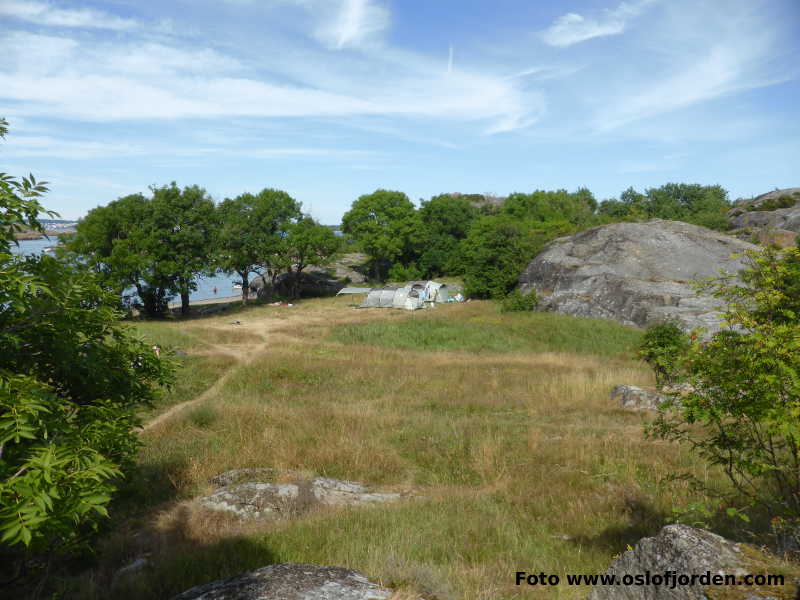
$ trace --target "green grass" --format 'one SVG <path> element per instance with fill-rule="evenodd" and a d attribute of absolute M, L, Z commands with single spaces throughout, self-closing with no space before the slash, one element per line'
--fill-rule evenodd
<path fill-rule="evenodd" d="M 222 318 L 184 325 L 194 341 L 241 350 L 249 334 L 264 335 L 247 364 L 235 370 L 200 402 L 144 434 L 138 470 L 120 502 L 111 505 L 113 530 L 105 537 L 92 570 L 66 584 L 64 597 L 94 600 L 105 598 L 115 571 L 138 556 L 149 555 L 152 566 L 114 595 L 117 600 L 158 600 L 200 584 L 279 561 L 352 567 L 412 598 L 435 600 L 521 600 L 527 597 L 585 599 L 586 588 L 527 589 L 514 586 L 513 572 L 592 573 L 604 571 L 619 552 L 660 528 L 676 509 L 706 498 L 684 481 L 667 479 L 677 473 L 690 471 L 711 487 L 725 483 L 719 472 L 705 467 L 688 448 L 643 437 L 643 425 L 651 415 L 621 410 L 608 396 L 616 384 L 652 385 L 652 372 L 632 355 L 642 332 L 610 322 L 538 313 L 500 314 L 491 302 L 471 302 L 411 314 L 392 310 L 353 311 L 345 298 L 305 302 L 292 310 L 262 307 L 249 310 L 241 328 L 225 329 Z M 267 523 L 244 523 L 202 509 L 188 500 L 211 492 L 210 478 L 230 468 L 268 467 L 281 482 L 317 475 L 362 482 L 378 491 L 410 493 L 411 498 L 382 506 L 315 510 L 292 519 Z M 190 397 L 214 380 L 214 372 L 227 357 L 189 349 L 174 398 Z M 147 332 L 154 339 L 183 341 L 169 323 L 158 323 Z"/>
<path fill-rule="evenodd" d="M 179 323 L 164 321 L 139 321 L 131 324 L 130 326 L 138 336 L 145 340 L 148 344 L 157 345 L 163 348 L 186 350 L 196 348 L 200 348 L 206 345 L 204 341 L 189 333 L 187 329 L 183 324 Z"/>
<path fill-rule="evenodd" d="M 549 313 L 531 313 L 498 316 L 493 314 L 471 316 L 463 320 L 455 320 L 451 318 L 414 314 L 401 321 L 384 321 L 344 325 L 334 328 L 330 335 L 331 339 L 346 344 L 358 344 L 425 351 L 506 352 L 567 352 L 608 356 L 631 354 L 640 342 L 643 332 L 607 320 L 581 319 Z"/>

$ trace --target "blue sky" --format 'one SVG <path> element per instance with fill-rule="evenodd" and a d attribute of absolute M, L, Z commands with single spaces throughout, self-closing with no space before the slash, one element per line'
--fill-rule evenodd
<path fill-rule="evenodd" d="M 11 133 L 0 147 L 0 170 L 17 175 L 30 172 L 52 183 L 45 205 L 71 219 L 118 197 L 172 181 L 203 186 L 218 200 L 265 187 L 284 188 L 324 223 L 336 223 L 354 199 L 379 187 L 404 191 L 415 201 L 443 192 L 494 193 L 588 186 L 598 199 L 614 197 L 630 185 L 642 189 L 671 181 L 723 185 L 734 199 L 800 184 L 800 4 L 799 0 L 564 0 L 556 3 L 521 0 L 119 0 L 84 2 L 64 0 L 0 0 L 0 114 L 10 121 Z"/>

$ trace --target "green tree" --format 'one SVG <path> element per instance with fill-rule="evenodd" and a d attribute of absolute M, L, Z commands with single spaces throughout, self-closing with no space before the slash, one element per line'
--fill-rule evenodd
<path fill-rule="evenodd" d="M 138 442 L 134 430 L 137 410 L 156 398 L 159 387 L 171 381 L 171 365 L 120 325 L 117 298 L 87 269 L 78 269 L 46 255 L 25 259 L 9 254 L 7 232 L 0 247 L 0 386 L 0 572 L 6 584 L 24 574 L 24 564 L 47 565 L 55 554 L 66 552 L 87 540 L 96 528 L 120 480 L 131 469 Z M 0 195 L 0 221 L 12 231 L 21 224 L 42 231 L 35 217 L 42 209 L 37 199 L 47 188 L 25 185 L 5 175 L 0 175 L 5 184 Z"/>
<path fill-rule="evenodd" d="M 521 271 L 533 257 L 540 244 L 530 225 L 509 215 L 480 217 L 472 227 L 468 235 L 460 244 L 459 254 L 465 285 L 465 291 L 468 296 L 499 299 L 507 295 L 516 284 Z"/>
<path fill-rule="evenodd" d="M 288 271 L 292 274 L 291 295 L 294 299 L 299 296 L 299 289 L 300 275 L 304 269 L 310 265 L 322 266 L 328 264 L 339 250 L 341 246 L 341 242 L 330 228 L 320 224 L 308 215 L 289 226 L 286 238 L 286 249 L 290 266 Z"/>
<path fill-rule="evenodd" d="M 223 271 L 237 273 L 242 281 L 242 300 L 245 304 L 249 298 L 250 274 L 267 274 L 273 281 L 281 271 L 289 268 L 288 250 L 285 240 L 293 222 L 301 217 L 301 204 L 283 191 L 272 189 L 265 189 L 257 194 L 244 193 L 233 199 L 227 199 L 218 206 L 218 233 L 215 239 L 215 264 Z"/>
<path fill-rule="evenodd" d="M 66 251 L 75 256 L 74 265 L 83 264 L 101 276 L 105 285 L 117 294 L 121 301 L 125 300 L 123 294 L 132 287 L 143 304 L 144 312 L 151 316 L 159 316 L 166 310 L 169 301 L 175 294 L 175 281 L 172 273 L 162 259 L 169 254 L 166 249 L 159 247 L 158 232 L 154 231 L 152 201 L 141 194 L 132 194 L 113 201 L 107 205 L 93 209 L 78 223 L 75 234 L 64 241 Z"/>
<path fill-rule="evenodd" d="M 204 189 L 197 186 L 188 186 L 180 189 L 174 181 L 168 186 L 152 187 L 151 219 L 147 226 L 149 250 L 147 256 L 152 263 L 152 269 L 170 282 L 169 289 L 180 296 L 182 314 L 188 314 L 190 293 L 197 288 L 196 278 L 204 274 L 212 274 L 211 260 L 213 247 L 213 234 L 215 230 L 215 210 L 213 202 Z"/>
<path fill-rule="evenodd" d="M 419 256 L 417 263 L 424 276 L 433 277 L 452 272 L 459 268 L 454 264 L 459 242 L 466 237 L 479 212 L 474 205 L 474 199 L 470 196 L 447 194 L 442 194 L 420 203 L 419 215 L 422 225 L 422 234 L 419 239 Z"/>
<path fill-rule="evenodd" d="M 590 226 L 593 222 L 597 203 L 590 191 L 585 188 L 581 188 L 574 193 L 570 193 L 565 190 L 549 191 L 537 190 L 529 194 L 517 193 L 511 194 L 506 200 L 502 208 L 502 213 L 521 219 L 538 222 L 556 222 L 565 221 L 578 226 Z"/>
<path fill-rule="evenodd" d="M 105 206 L 94 208 L 80 221 L 76 229 L 76 233 L 69 236 L 62 236 L 62 241 L 66 250 L 79 258 L 74 263 L 84 265 L 99 276 L 104 284 L 121 298 L 126 289 L 139 285 L 139 295 L 144 297 L 141 287 L 142 277 L 145 270 L 144 251 L 139 240 L 143 236 L 139 226 L 149 219 L 147 199 L 140 193 L 119 198 Z"/>
<path fill-rule="evenodd" d="M 719 230 L 727 229 L 727 212 L 731 207 L 726 190 L 718 185 L 705 186 L 698 184 L 668 183 L 658 188 L 648 188 L 643 195 L 630 187 L 622 193 L 619 200 L 605 200 L 599 207 L 599 214 L 619 220 L 657 219 L 679 220 Z"/>
<path fill-rule="evenodd" d="M 342 231 L 352 236 L 372 259 L 376 279 L 380 279 L 390 265 L 395 262 L 407 263 L 414 259 L 415 241 L 420 236 L 420 220 L 413 204 L 404 193 L 379 189 L 371 194 L 359 197 L 342 219 Z"/>
<path fill-rule="evenodd" d="M 720 278 L 705 286 L 725 304 L 724 316 L 728 325 L 708 341 L 695 338 L 684 362 L 688 381 L 693 389 L 673 410 L 659 416 L 650 429 L 652 435 L 688 443 L 704 460 L 723 469 L 739 494 L 769 508 L 773 515 L 800 517 L 800 250 L 767 248 L 762 252 L 749 253 L 750 267 L 740 273 L 740 282 L 730 275 Z"/>
<path fill-rule="evenodd" d="M 654 369 L 657 385 L 661 386 L 674 382 L 680 371 L 680 362 L 689 346 L 689 338 L 675 322 L 666 321 L 649 326 L 643 337 L 642 342 L 638 350 L 638 357 L 648 363 Z"/>
<path fill-rule="evenodd" d="M 171 297 L 180 294 L 182 314 L 189 311 L 189 295 L 196 287 L 196 280 L 200 275 L 212 273 L 212 254 L 216 225 L 214 204 L 203 189 L 196 186 L 188 186 L 180 189 L 174 182 L 167 186 L 151 187 L 152 197 L 148 198 L 141 194 L 132 194 L 92 210 L 78 223 L 75 234 L 65 241 L 66 251 L 75 256 L 74 264 L 82 264 L 100 275 L 104 283 L 122 299 L 124 291 L 134 288 L 143 305 L 145 313 L 151 316 L 158 316 L 166 312 Z"/>

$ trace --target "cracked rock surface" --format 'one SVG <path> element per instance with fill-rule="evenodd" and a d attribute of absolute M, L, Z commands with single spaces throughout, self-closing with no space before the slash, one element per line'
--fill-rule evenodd
<path fill-rule="evenodd" d="M 230 512 L 244 519 L 273 519 L 301 514 L 316 505 L 338 506 L 382 503 L 400 499 L 402 495 L 395 493 L 374 493 L 360 483 L 320 477 L 289 483 L 271 483 L 255 481 L 241 482 L 242 469 L 222 474 L 214 478 L 214 482 L 240 481 L 229 485 L 225 485 L 212 494 L 199 499 L 200 505 L 208 509 Z"/>
<path fill-rule="evenodd" d="M 627 551 L 611 565 L 606 574 L 620 578 L 627 574 L 635 576 L 647 573 L 663 575 L 667 571 L 685 575 L 701 575 L 706 573 L 741 576 L 754 573 L 753 560 L 761 557 L 758 551 L 746 545 L 735 543 L 711 532 L 681 524 L 664 526 L 656 536 L 641 539 L 633 549 Z M 596 585 L 589 595 L 588 600 L 706 600 L 710 597 L 717 598 L 739 598 L 753 600 L 794 597 L 783 593 L 793 594 L 796 588 L 794 582 L 789 581 L 778 589 L 760 589 L 756 587 L 746 587 L 687 585 Z"/>
<path fill-rule="evenodd" d="M 350 569 L 305 564 L 285 563 L 272 565 L 241 573 L 235 576 L 195 587 L 172 598 L 172 600 L 387 600 L 392 594 L 391 590 L 370 582 L 365 575 Z"/>
<path fill-rule="evenodd" d="M 698 294 L 692 286 L 692 281 L 719 276 L 720 269 L 735 273 L 744 267 L 743 257 L 731 258 L 731 254 L 758 249 L 756 245 L 698 226 L 676 221 L 654 220 L 642 223 L 618 223 L 594 228 L 552 241 L 527 267 L 520 276 L 519 285 L 524 294 L 534 289 L 539 297 L 539 309 L 577 316 L 612 319 L 627 325 L 643 327 L 665 319 L 674 319 L 686 330 L 705 325 L 711 334 L 719 329 L 721 321 L 718 311 L 719 301 L 710 296 Z"/>

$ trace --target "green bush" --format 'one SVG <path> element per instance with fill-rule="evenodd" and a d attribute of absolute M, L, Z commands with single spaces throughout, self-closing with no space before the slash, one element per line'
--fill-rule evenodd
<path fill-rule="evenodd" d="M 42 567 L 45 577 L 52 556 L 78 548 L 91 537 L 123 476 L 132 469 L 139 439 L 135 431 L 138 410 L 155 400 L 160 386 L 171 382 L 172 365 L 121 325 L 117 296 L 103 287 L 95 274 L 47 256 L 20 258 L 8 253 L 12 231 L 23 224 L 42 231 L 35 217 L 42 210 L 36 198 L 47 189 L 0 174 L 0 378 L 0 579 Z M 0 119 L 0 138 L 5 131 L 5 122 Z"/>
<path fill-rule="evenodd" d="M 689 347 L 689 338 L 675 322 L 665 321 L 651 326 L 647 329 L 637 353 L 638 357 L 648 363 L 654 370 L 657 384 L 661 386 L 673 382 L 680 370 L 682 357 Z"/>
<path fill-rule="evenodd" d="M 760 252 L 748 253 L 750 266 L 739 274 L 740 281 L 732 275 L 716 279 L 704 287 L 725 303 L 724 317 L 729 325 L 707 341 L 693 340 L 684 363 L 685 379 L 693 389 L 681 399 L 681 405 L 660 415 L 649 430 L 652 436 L 688 443 L 696 454 L 723 471 L 732 483 L 740 502 L 743 498 L 767 508 L 772 516 L 800 518 L 800 250 L 767 248 Z"/>
<path fill-rule="evenodd" d="M 500 301 L 500 308 L 501 312 L 512 312 L 531 311 L 538 305 L 538 299 L 534 290 L 532 290 L 526 295 L 522 294 L 519 289 L 515 289 Z"/>
<path fill-rule="evenodd" d="M 753 211 L 768 211 L 793 207 L 796 203 L 800 202 L 800 193 L 795 192 L 792 194 L 784 194 L 775 198 L 768 199 L 762 202 L 760 206 L 752 208 Z"/>

